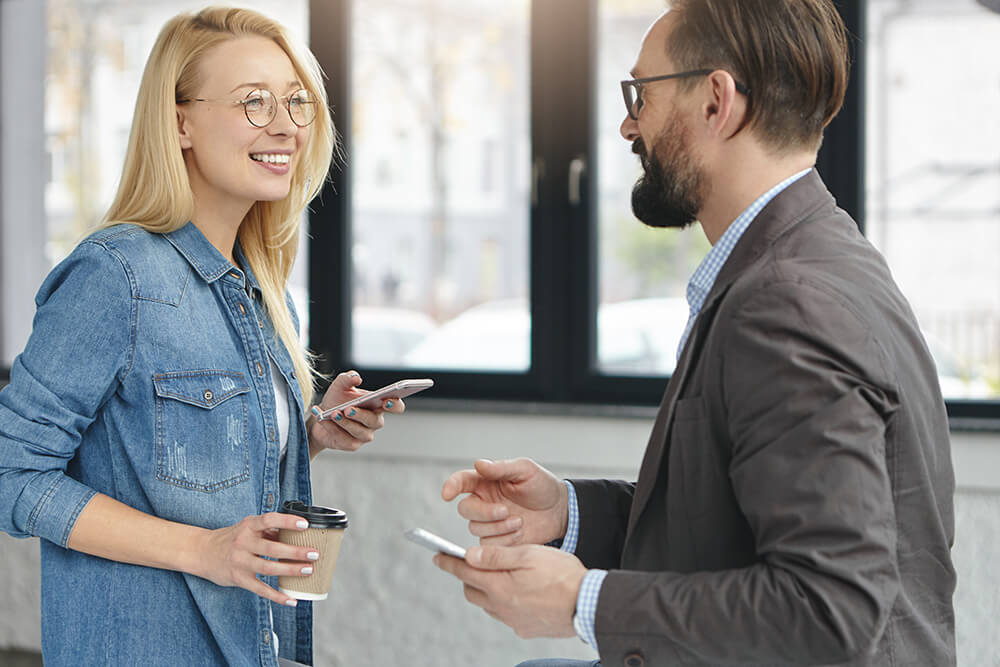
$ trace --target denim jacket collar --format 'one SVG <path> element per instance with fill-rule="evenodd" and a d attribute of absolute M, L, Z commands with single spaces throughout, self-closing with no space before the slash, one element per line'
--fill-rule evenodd
<path fill-rule="evenodd" d="M 205 282 L 211 283 L 230 273 L 234 279 L 239 279 L 248 293 L 260 298 L 261 289 L 238 240 L 234 247 L 234 255 L 240 266 L 235 266 L 223 256 L 206 238 L 194 223 L 189 221 L 183 227 L 164 235 L 167 239 L 190 264 Z"/>
<path fill-rule="evenodd" d="M 193 222 L 188 221 L 183 227 L 164 235 L 165 237 L 191 265 L 200 276 L 207 282 L 212 283 L 236 268 L 209 242 Z"/>

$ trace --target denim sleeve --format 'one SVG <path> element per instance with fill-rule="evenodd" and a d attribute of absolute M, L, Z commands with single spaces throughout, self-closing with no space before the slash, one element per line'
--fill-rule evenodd
<path fill-rule="evenodd" d="M 38 291 L 32 332 L 24 350 L 13 363 L 9 385 L 0 392 L 0 529 L 16 537 L 39 536 L 64 547 L 79 514 L 96 491 L 67 476 L 66 470 L 85 433 L 127 373 L 132 357 L 136 311 L 133 281 L 124 264 L 111 250 L 92 242 L 83 242 L 70 256 L 50 273 Z"/>

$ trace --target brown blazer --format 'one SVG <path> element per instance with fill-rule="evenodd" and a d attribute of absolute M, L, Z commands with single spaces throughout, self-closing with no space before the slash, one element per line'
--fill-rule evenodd
<path fill-rule="evenodd" d="M 935 367 L 910 308 L 884 262 L 812 171 L 774 198 L 749 227 L 724 266 L 698 318 L 661 404 L 636 483 L 575 479 L 581 518 L 578 554 L 588 567 L 609 569 L 597 607 L 596 630 L 602 665 L 955 665 L 952 561 L 954 484 L 947 419 Z"/>

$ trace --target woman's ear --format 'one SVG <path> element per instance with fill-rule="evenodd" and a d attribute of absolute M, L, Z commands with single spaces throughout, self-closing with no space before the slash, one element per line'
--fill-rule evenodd
<path fill-rule="evenodd" d="M 192 144 L 191 138 L 188 132 L 186 122 L 186 118 L 182 110 L 179 107 L 176 112 L 178 129 L 179 143 L 182 150 L 191 148 Z"/>

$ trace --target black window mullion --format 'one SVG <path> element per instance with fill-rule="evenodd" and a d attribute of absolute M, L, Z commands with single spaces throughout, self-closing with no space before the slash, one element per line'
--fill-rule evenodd
<path fill-rule="evenodd" d="M 318 356 L 317 365 L 322 374 L 331 374 L 345 368 L 349 345 L 351 275 L 350 252 L 351 248 L 349 174 L 342 159 L 336 158 L 320 196 L 309 206 L 309 347 Z M 351 0 L 311 0 L 309 9 L 310 23 L 310 47 L 326 74 L 326 90 L 333 113 L 342 155 L 350 156 L 351 127 L 350 50 Z"/>
<path fill-rule="evenodd" d="M 547 0 L 532 2 L 531 71 L 531 100 L 532 152 L 534 170 L 541 170 L 541 178 L 536 179 L 536 201 L 532 208 L 531 265 L 532 360 L 543 395 L 550 401 L 565 402 L 577 399 L 576 379 L 584 366 L 591 333 L 584 317 L 590 276 L 588 261 L 591 246 L 588 213 L 590 187 L 586 179 L 580 186 L 581 201 L 573 204 L 569 198 L 571 164 L 577 159 L 588 166 L 592 107 L 590 103 L 591 79 L 591 45 L 595 0 Z"/>
<path fill-rule="evenodd" d="M 844 102 L 841 111 L 825 130 L 823 143 L 818 156 L 816 166 L 828 188 L 837 200 L 839 206 L 849 213 L 864 232 L 865 226 L 865 113 L 864 93 L 866 84 L 866 57 L 864 44 L 859 39 L 865 34 L 866 22 L 866 10 L 861 0 L 840 0 L 835 3 L 848 30 L 852 67 Z"/>

